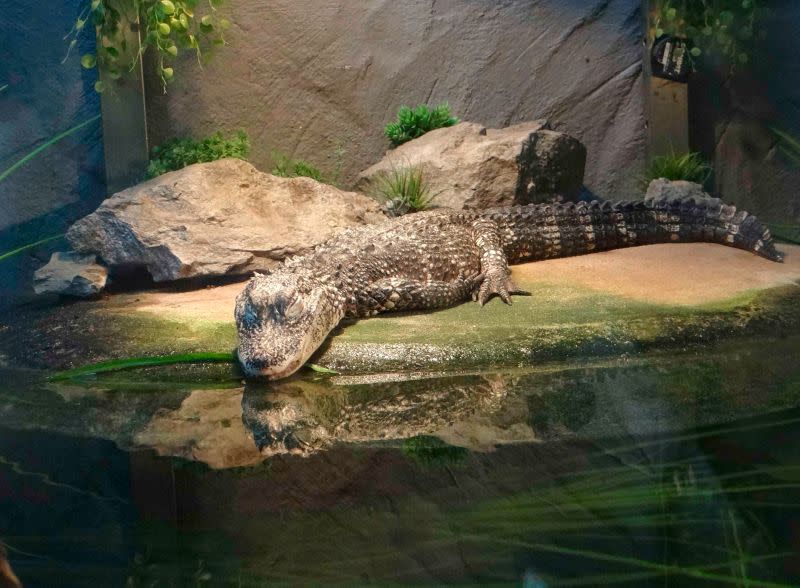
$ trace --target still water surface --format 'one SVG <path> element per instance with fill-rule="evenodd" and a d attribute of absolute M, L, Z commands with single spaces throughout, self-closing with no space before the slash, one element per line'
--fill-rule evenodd
<path fill-rule="evenodd" d="M 141 370 L 64 383 L 47 382 L 43 373 L 5 367 L 0 374 L 0 528 L 15 570 L 27 586 L 181 586 L 364 585 L 659 586 L 800 586 L 800 339 L 738 341 L 668 354 L 590 363 L 549 364 L 528 370 L 450 375 L 400 374 L 376 377 L 333 377 L 310 374 L 278 385 L 243 385 L 237 377 L 218 368 Z"/>

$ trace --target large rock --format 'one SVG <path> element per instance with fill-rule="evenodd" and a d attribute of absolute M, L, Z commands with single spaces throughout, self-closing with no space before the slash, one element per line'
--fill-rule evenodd
<path fill-rule="evenodd" d="M 35 272 L 34 280 L 34 289 L 37 294 L 55 294 L 78 297 L 90 297 L 96 295 L 104 289 L 108 278 L 108 269 L 98 264 L 94 254 L 81 254 L 73 252 L 56 252 L 51 257 L 50 262 Z"/>
<path fill-rule="evenodd" d="M 306 251 L 313 245 L 346 228 L 384 220 L 378 204 L 372 199 L 306 178 L 280 178 L 260 172 L 248 163 L 235 159 L 224 159 L 209 163 L 197 164 L 161 176 L 113 195 L 93 213 L 75 223 L 68 231 L 67 238 L 77 252 L 97 253 L 109 267 L 145 267 L 157 282 L 196 277 L 244 274 L 253 270 L 268 269 L 287 256 Z"/>
<path fill-rule="evenodd" d="M 652 180 L 648 186 L 645 198 L 658 200 L 662 199 L 673 200 L 691 197 L 695 199 L 709 198 L 710 196 L 705 192 L 700 184 L 682 180 L 674 181 L 663 178 Z"/>
<path fill-rule="evenodd" d="M 478 124 L 465 122 L 451 127 L 432 131 L 389 152 L 381 161 L 362 172 L 356 187 L 367 193 L 374 190 L 382 175 L 395 169 L 411 166 L 421 166 L 432 194 L 436 196 L 433 204 L 452 208 L 484 208 L 531 203 L 556 193 L 569 197 L 576 197 L 582 187 L 586 160 L 586 148 L 576 139 L 549 129 L 546 120 L 517 124 L 503 129 L 487 129 Z"/>

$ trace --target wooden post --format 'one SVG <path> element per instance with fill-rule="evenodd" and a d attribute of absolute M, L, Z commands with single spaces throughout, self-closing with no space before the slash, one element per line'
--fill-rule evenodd
<path fill-rule="evenodd" d="M 650 20 L 653 15 L 653 0 L 643 3 L 645 20 L 646 42 L 644 43 L 645 53 L 643 62 L 647 88 L 647 113 L 648 121 L 647 154 L 648 161 L 657 156 L 672 153 L 684 153 L 689 151 L 688 110 L 688 84 L 653 77 L 651 69 L 651 55 Z"/>
<path fill-rule="evenodd" d="M 664 79 L 655 78 L 651 76 L 649 82 L 648 111 L 648 158 L 673 152 L 678 153 L 684 153 L 689 151 L 688 111 L 688 85 Z"/>
<path fill-rule="evenodd" d="M 115 80 L 101 71 L 100 78 L 104 86 L 104 90 L 101 96 L 101 105 L 106 177 L 108 194 L 112 194 L 142 180 L 148 163 L 149 151 L 147 132 L 142 59 L 139 59 L 132 71 Z M 131 52 L 138 52 L 140 47 L 140 36 L 138 22 L 133 23 L 127 33 L 127 42 Z"/>

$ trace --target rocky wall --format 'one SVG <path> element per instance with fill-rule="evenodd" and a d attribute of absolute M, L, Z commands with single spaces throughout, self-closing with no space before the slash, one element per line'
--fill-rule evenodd
<path fill-rule="evenodd" d="M 577 136 L 588 148 L 586 186 L 600 195 L 623 198 L 636 188 L 643 167 L 645 124 L 641 41 L 644 24 L 639 0 L 376 0 L 255 0 L 227 2 L 221 10 L 234 25 L 225 35 L 229 45 L 218 52 L 201 71 L 193 55 L 184 56 L 176 68 L 176 80 L 164 95 L 156 77 L 150 75 L 148 93 L 148 132 L 153 145 L 177 135 L 204 135 L 215 131 L 245 128 L 253 143 L 252 163 L 262 170 L 270 170 L 274 150 L 310 161 L 348 185 L 360 171 L 379 160 L 389 145 L 381 131 L 402 104 L 449 102 L 458 117 L 494 128 L 547 117 L 555 129 Z"/>

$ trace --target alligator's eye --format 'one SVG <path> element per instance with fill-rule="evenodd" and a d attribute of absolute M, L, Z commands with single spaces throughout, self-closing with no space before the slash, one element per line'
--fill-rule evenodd
<path fill-rule="evenodd" d="M 298 296 L 293 300 L 285 310 L 283 315 L 288 319 L 294 319 L 300 316 L 300 315 L 304 309 L 304 302 L 302 297 Z"/>

